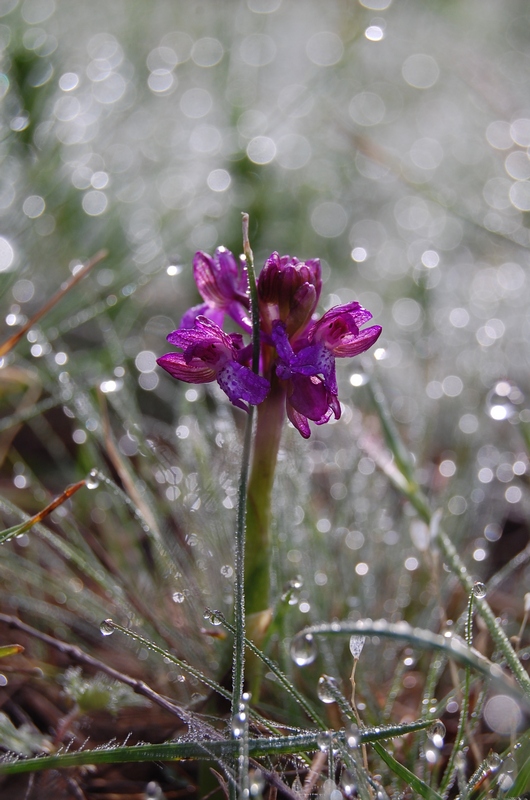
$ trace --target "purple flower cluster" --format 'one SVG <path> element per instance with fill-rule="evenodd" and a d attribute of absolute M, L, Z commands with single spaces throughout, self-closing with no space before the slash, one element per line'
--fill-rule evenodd
<path fill-rule="evenodd" d="M 158 358 L 158 364 L 176 378 L 191 383 L 202 383 L 216 380 L 235 406 L 248 410 L 247 404 L 257 405 L 263 402 L 273 387 L 284 392 L 288 418 L 305 439 L 310 436 L 309 419 L 319 425 L 341 414 L 335 370 L 335 358 L 357 356 L 373 345 L 381 333 L 380 325 L 359 330 L 373 315 L 356 302 L 334 307 L 315 320 L 314 315 L 322 287 L 320 261 L 316 259 L 301 262 L 297 259 L 273 253 L 264 265 L 257 283 L 261 338 L 261 376 L 250 370 L 252 347 L 244 345 L 242 334 L 224 332 L 221 327 L 226 314 L 247 333 L 252 332 L 249 311 L 248 280 L 244 259 L 237 260 L 226 248 L 218 248 L 213 257 L 200 251 L 195 256 L 193 266 L 195 279 L 204 303 L 189 310 L 184 316 L 180 328 L 168 335 L 167 340 L 181 349 L 182 353 L 170 353 Z"/>

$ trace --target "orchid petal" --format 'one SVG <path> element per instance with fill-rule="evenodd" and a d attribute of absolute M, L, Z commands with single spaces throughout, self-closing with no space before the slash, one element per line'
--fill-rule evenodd
<path fill-rule="evenodd" d="M 286 402 L 286 409 L 288 418 L 293 425 L 305 439 L 310 438 L 311 432 L 307 418 L 294 409 L 288 399 Z"/>
<path fill-rule="evenodd" d="M 217 315 L 226 313 L 242 326 L 245 331 L 250 332 L 251 324 L 248 315 L 249 300 L 248 295 L 248 278 L 245 261 L 242 257 L 238 262 L 231 252 L 223 247 L 219 247 L 213 257 L 201 251 L 197 252 L 194 257 L 193 264 L 194 277 L 198 288 L 201 295 L 206 302 L 206 307 L 216 312 L 215 321 L 222 325 L 222 316 L 220 320 Z M 193 308 L 184 317 L 185 323 L 193 322 Z M 214 316 L 207 312 L 203 311 L 206 316 Z M 189 323 L 184 326 L 189 328 Z"/>
<path fill-rule="evenodd" d="M 195 319 L 200 315 L 206 316 L 220 326 L 223 324 L 224 312 L 216 308 L 210 306 L 206 303 L 195 306 L 189 309 L 183 316 L 180 325 L 181 328 L 192 328 L 194 324 Z"/>
<path fill-rule="evenodd" d="M 364 352 L 372 346 L 378 339 L 382 331 L 382 327 L 377 325 L 360 331 L 357 336 L 351 335 L 346 335 L 339 344 L 334 348 L 333 353 L 336 357 L 352 357 Z"/>
<path fill-rule="evenodd" d="M 322 381 L 317 378 L 297 375 L 292 377 L 291 386 L 292 391 L 289 395 L 289 401 L 294 408 L 300 413 L 312 420 L 316 422 L 320 420 L 326 421 L 329 419 L 330 413 L 328 398 L 328 393 Z"/>
<path fill-rule="evenodd" d="M 219 372 L 217 376 L 218 383 L 222 389 L 227 395 L 231 402 L 238 407 L 248 411 L 248 407 L 241 401 L 246 401 L 254 405 L 262 403 L 268 393 L 270 386 L 268 381 L 264 378 L 256 374 L 246 367 L 234 361 L 227 363 Z"/>
<path fill-rule="evenodd" d="M 181 353 L 168 353 L 157 359 L 157 364 L 174 377 L 188 383 L 206 383 L 215 380 L 217 376 L 217 371 L 210 365 L 206 364 L 199 359 L 193 359 L 187 363 Z"/>

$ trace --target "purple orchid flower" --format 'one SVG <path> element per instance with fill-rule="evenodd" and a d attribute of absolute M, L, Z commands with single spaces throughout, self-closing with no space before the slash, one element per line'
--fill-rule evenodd
<path fill-rule="evenodd" d="M 372 318 L 372 314 L 356 302 L 334 307 L 328 311 L 317 321 L 311 321 L 311 315 L 317 303 L 321 288 L 320 267 L 318 260 L 303 262 L 273 253 L 265 265 L 258 282 L 258 293 L 261 311 L 266 313 L 266 321 L 261 323 L 265 330 L 265 340 L 270 341 L 275 353 L 269 360 L 270 368 L 285 385 L 286 397 L 286 409 L 288 417 L 304 438 L 310 437 L 309 419 L 320 425 L 326 423 L 333 416 L 338 419 L 341 413 L 335 367 L 335 357 L 350 357 L 360 354 L 373 345 L 381 333 L 381 326 L 373 326 L 361 331 L 360 327 Z"/>
<path fill-rule="evenodd" d="M 212 257 L 202 251 L 195 254 L 193 265 L 195 280 L 205 302 L 189 310 L 184 316 L 181 327 L 166 338 L 184 352 L 167 354 L 158 359 L 158 364 L 175 377 L 190 383 L 201 383 L 216 380 L 235 406 L 248 410 L 248 405 L 262 403 L 272 386 L 284 394 L 287 416 L 305 439 L 310 436 L 309 419 L 319 425 L 341 415 L 335 367 L 336 357 L 352 357 L 365 351 L 375 343 L 382 330 L 379 325 L 360 330 L 373 316 L 357 302 L 333 307 L 315 321 L 313 317 L 322 289 L 321 268 L 318 258 L 302 262 L 296 258 L 274 252 L 267 260 L 259 276 L 257 287 L 261 334 L 261 377 L 250 371 L 251 345 L 244 346 L 241 334 L 227 334 L 221 328 L 226 313 L 247 333 L 251 333 L 251 322 L 249 317 L 248 280 L 244 257 L 237 260 L 229 250 L 220 246 Z"/>
<path fill-rule="evenodd" d="M 188 310 L 182 319 L 181 326 L 185 328 L 192 328 L 195 320 L 199 316 L 205 316 L 211 319 L 218 325 L 222 325 L 225 313 L 231 317 L 245 332 L 250 333 L 252 328 L 249 315 L 248 278 L 245 259 L 241 255 L 238 261 L 230 251 L 223 247 L 218 247 L 213 257 L 201 251 L 197 252 L 194 257 L 193 266 L 194 277 L 199 291 L 205 302 Z"/>
<path fill-rule="evenodd" d="M 356 302 L 329 309 L 318 321 L 309 325 L 295 344 L 295 351 L 287 334 L 286 325 L 277 319 L 273 324 L 271 337 L 278 356 L 275 367 L 276 374 L 279 379 L 287 382 L 286 408 L 288 417 L 305 439 L 310 435 L 308 418 L 320 425 L 328 421 L 333 413 L 336 420 L 341 414 L 335 368 L 335 358 L 356 356 L 373 345 L 381 333 L 381 327 L 375 325 L 360 332 L 359 326 L 370 320 L 373 315 Z"/>
<path fill-rule="evenodd" d="M 199 314 L 193 321 L 193 327 L 179 329 L 169 334 L 166 340 L 182 349 L 183 353 L 167 353 L 156 360 L 158 364 L 175 378 L 190 383 L 204 383 L 216 380 L 234 405 L 248 412 L 248 403 L 255 405 L 263 402 L 270 388 L 269 382 L 265 378 L 258 375 L 240 361 L 245 359 L 245 351 L 241 334 L 227 334 L 212 320 Z"/>

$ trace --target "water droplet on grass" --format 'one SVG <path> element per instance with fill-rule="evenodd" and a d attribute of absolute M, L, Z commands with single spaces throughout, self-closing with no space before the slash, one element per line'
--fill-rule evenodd
<path fill-rule="evenodd" d="M 524 401 L 524 396 L 518 386 L 511 381 L 503 380 L 497 382 L 494 387 L 490 390 L 486 400 L 486 411 L 493 420 L 500 421 L 511 418 L 520 409 L 516 408 Z"/>
<path fill-rule="evenodd" d="M 321 751 L 327 751 L 329 748 L 332 741 L 332 733 L 328 731 L 321 731 L 317 737 L 317 745 Z"/>
<path fill-rule="evenodd" d="M 100 631 L 103 636 L 108 636 L 113 634 L 115 630 L 112 619 L 107 619 L 102 622 L 100 626 Z"/>
<path fill-rule="evenodd" d="M 293 640 L 290 649 L 290 654 L 293 661 L 299 666 L 306 666 L 310 664 L 315 660 L 317 653 L 316 644 L 313 638 L 312 634 L 297 635 Z"/>
<path fill-rule="evenodd" d="M 487 592 L 486 584 L 478 581 L 473 584 L 472 593 L 475 598 L 482 599 L 486 596 Z"/>
<path fill-rule="evenodd" d="M 100 481 L 99 482 L 98 472 L 96 469 L 92 469 L 89 474 L 86 480 L 86 487 L 91 490 L 98 488 Z"/>
<path fill-rule="evenodd" d="M 215 626 L 222 625 L 223 617 L 220 611 L 214 610 L 206 609 L 202 617 L 211 624 Z"/>
<path fill-rule="evenodd" d="M 490 752 L 490 754 L 486 758 L 483 763 L 485 768 L 490 771 L 496 771 L 500 767 L 502 763 L 502 759 L 498 754 L 494 752 Z"/>
<path fill-rule="evenodd" d="M 360 743 L 360 732 L 358 726 L 353 723 L 348 730 L 346 734 L 346 745 L 349 750 L 356 750 Z"/>
<path fill-rule="evenodd" d="M 446 729 L 444 724 L 440 720 L 436 720 L 429 728 L 427 731 L 428 738 L 430 739 L 436 748 L 441 748 L 444 743 L 444 738 L 446 734 Z"/>
<path fill-rule="evenodd" d="M 339 687 L 335 678 L 327 675 L 322 675 L 319 679 L 317 689 L 318 698 L 324 703 L 329 704 L 335 702 L 335 697 L 330 687 L 334 687 L 338 693 Z"/>

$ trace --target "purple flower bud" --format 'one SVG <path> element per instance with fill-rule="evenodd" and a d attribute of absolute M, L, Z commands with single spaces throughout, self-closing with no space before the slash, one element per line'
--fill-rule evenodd
<path fill-rule="evenodd" d="M 290 337 L 306 325 L 315 309 L 320 295 L 322 284 L 320 262 L 317 258 L 304 263 L 287 255 L 281 257 L 275 251 L 265 263 L 258 280 L 258 295 L 262 328 L 267 333 L 271 333 L 273 320 L 281 320 L 285 325 Z"/>

